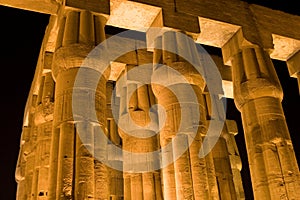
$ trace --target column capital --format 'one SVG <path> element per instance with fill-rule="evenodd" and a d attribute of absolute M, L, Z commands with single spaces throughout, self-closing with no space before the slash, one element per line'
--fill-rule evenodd
<path fill-rule="evenodd" d="M 225 65 L 232 66 L 232 60 L 234 56 L 242 51 L 243 49 L 248 48 L 253 48 L 258 47 L 260 46 L 246 39 L 242 30 L 243 29 L 239 29 L 222 47 L 221 49 L 222 51 L 223 61 Z"/>
<path fill-rule="evenodd" d="M 278 78 L 272 62 L 268 52 L 267 53 L 264 49 L 245 40 L 241 32 L 238 32 L 222 49 L 223 55 L 223 59 L 225 63 L 232 66 L 232 73 L 234 96 L 235 102 L 238 109 L 239 109 L 247 102 L 251 100 L 256 99 L 263 97 L 273 97 L 282 100 L 283 96 L 283 92 Z"/>
<path fill-rule="evenodd" d="M 206 84 L 202 76 L 199 72 L 194 65 L 198 65 L 201 66 L 199 58 L 199 54 L 194 40 L 184 33 L 176 31 L 167 31 L 162 34 L 162 36 L 158 37 L 155 42 L 154 52 L 153 56 L 154 68 L 154 75 L 158 76 L 164 79 L 168 78 L 170 83 L 174 82 L 174 84 L 179 83 L 178 81 L 183 79 L 178 76 L 183 76 L 189 84 L 196 85 L 200 87 L 203 92 Z M 168 67 L 161 70 L 161 64 L 165 65 Z M 171 73 L 172 69 L 179 74 Z"/>
<path fill-rule="evenodd" d="M 65 71 L 72 68 L 79 68 L 82 64 L 84 60 L 88 55 L 89 53 L 93 48 L 93 46 L 89 46 L 81 44 L 76 43 L 71 45 L 61 47 L 55 51 L 53 60 L 52 65 L 52 70 L 53 78 L 56 80 L 57 77 L 60 72 Z"/>
<path fill-rule="evenodd" d="M 109 66 L 109 61 L 102 59 L 98 56 L 94 55 L 88 57 L 89 53 L 95 48 L 95 46 L 105 40 L 104 22 L 100 16 L 95 15 L 89 11 L 83 10 L 79 11 L 71 10 L 66 9 L 65 12 L 65 17 L 60 20 L 58 34 L 58 38 L 56 44 L 56 49 L 53 56 L 52 70 L 53 76 L 55 80 L 60 72 L 65 71 L 69 69 L 74 68 L 84 67 L 93 69 L 100 72 L 104 75 L 106 80 L 108 79 L 109 75 L 108 73 L 103 72 L 102 73 L 103 69 L 98 69 L 100 64 L 101 67 L 106 64 Z M 85 66 L 81 66 L 84 62 Z M 100 55 L 103 56 L 105 59 L 105 55 Z"/>
<path fill-rule="evenodd" d="M 283 99 L 283 92 L 279 83 L 278 84 L 270 82 L 272 81 L 262 78 L 256 78 L 258 79 L 246 81 L 242 83 L 236 84 L 239 85 L 234 87 L 234 95 L 235 103 L 238 109 L 240 109 L 243 105 L 249 101 L 263 97 L 272 97 L 277 98 L 281 100 Z"/>

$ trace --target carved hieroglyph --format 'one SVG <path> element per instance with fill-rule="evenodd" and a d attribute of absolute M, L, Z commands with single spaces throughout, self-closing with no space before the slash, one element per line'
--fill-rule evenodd
<path fill-rule="evenodd" d="M 218 199 L 226 200 L 245 199 L 241 175 L 242 166 L 238 147 L 233 136 L 238 132 L 234 121 L 227 120 L 219 138 L 207 138 L 207 129 L 213 120 L 219 120 L 217 116 L 212 116 L 212 103 L 206 83 L 203 78 L 188 61 L 179 55 L 183 53 L 189 57 L 198 56 L 196 43 L 214 46 L 222 49 L 223 62 L 217 62 L 226 90 L 225 95 L 229 98 L 234 98 L 237 108 L 241 111 L 254 195 L 254 199 L 300 199 L 300 174 L 281 103 L 283 92 L 270 58 L 287 61 L 288 68 L 291 76 L 300 80 L 300 41 L 300 17 L 240 1 L 230 0 L 201 1 L 197 0 L 166 1 L 144 0 L 132 1 L 114 0 L 110 1 L 102 0 L 81 1 L 77 0 L 56 1 L 52 0 L 26 0 L 16 1 L 0 0 L 1 5 L 44 13 L 51 15 L 42 46 L 31 90 L 26 107 L 18 162 L 16 169 L 16 179 L 18 183 L 17 200 L 53 199 L 93 199 L 98 200 L 145 199 L 149 200 Z M 127 28 L 146 40 L 147 48 L 128 52 L 114 60 L 104 73 L 93 67 L 82 65 L 89 52 L 100 43 L 118 33 L 121 28 Z M 128 76 L 126 81 L 116 84 L 121 76 L 127 76 L 131 69 L 143 69 L 138 65 L 151 64 L 151 73 L 158 73 L 162 79 L 178 82 L 167 87 L 157 84 L 146 83 L 142 84 Z M 117 146 L 125 151 L 140 153 L 155 151 L 170 144 L 172 148 L 159 152 L 159 163 L 162 167 L 156 170 L 144 172 L 135 171 L 138 165 L 152 166 L 155 159 L 149 157 L 139 160 L 132 160 L 128 154 L 119 155 L 110 153 L 112 145 Z M 133 122 L 143 127 L 150 123 L 158 127 L 164 123 L 164 127 L 157 133 L 152 130 L 135 129 L 129 122 L 123 130 L 114 118 L 112 108 L 119 105 L 118 116 L 122 118 L 132 118 Z M 84 113 L 74 116 L 72 104 L 74 98 L 80 100 L 88 98 L 96 103 L 94 108 L 82 104 L 78 111 L 89 113 L 96 110 L 97 120 L 86 119 Z M 199 157 L 199 151 L 206 139 L 210 140 L 217 139 L 216 143 L 205 157 Z M 82 79 L 86 84 L 86 88 L 73 86 L 80 68 L 87 75 Z M 101 158 L 122 167 L 123 171 L 111 168 L 95 157 Z M 197 103 L 190 101 L 188 92 L 184 86 L 190 86 L 197 97 Z M 99 141 L 98 134 L 100 129 L 110 141 Z M 176 70 L 187 82 L 180 82 L 177 76 L 170 72 Z M 164 107 L 165 114 L 154 109 L 155 103 Z M 125 38 L 137 45 L 141 38 Z M 176 93 L 186 97 L 183 103 L 178 100 Z M 161 27 L 161 32 L 149 31 L 151 27 Z M 194 39 L 194 43 L 182 37 L 183 33 Z M 167 70 L 161 73 L 162 65 L 168 66 Z M 137 136 L 153 134 L 151 137 L 141 138 Z M 193 128 L 197 130 L 195 135 L 191 138 Z M 174 49 L 173 53 L 162 49 Z M 116 48 L 121 48 L 120 44 L 114 44 Z M 203 68 L 208 70 L 209 66 L 204 64 Z M 82 139 L 80 132 L 86 133 Z M 175 161 L 165 166 L 171 159 Z M 223 93 L 215 94 L 219 98 Z M 140 76 L 148 73 L 141 72 Z"/>

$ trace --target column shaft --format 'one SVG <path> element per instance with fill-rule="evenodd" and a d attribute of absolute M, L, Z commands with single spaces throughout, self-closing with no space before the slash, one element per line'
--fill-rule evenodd
<path fill-rule="evenodd" d="M 207 173 L 206 168 L 206 162 L 205 158 L 199 158 L 199 151 L 201 147 L 202 143 L 202 140 L 200 134 L 198 133 L 196 137 L 192 142 L 189 149 L 190 155 L 191 168 L 193 183 L 193 190 L 195 198 L 195 200 L 199 200 L 201 199 L 208 200 L 210 196 Z"/>
<path fill-rule="evenodd" d="M 234 187 L 235 185 L 236 196 L 238 200 L 242 200 L 245 199 L 245 196 L 243 187 L 241 174 L 242 164 L 239 151 L 235 140 L 235 136 L 238 132 L 238 130 L 236 122 L 232 120 L 226 120 L 226 126 L 224 129 L 223 136 L 226 141 L 229 156 L 230 162 L 233 177 Z"/>
<path fill-rule="evenodd" d="M 212 194 L 216 188 L 216 182 L 212 157 L 203 159 L 199 159 L 198 155 L 202 142 L 200 134 L 206 119 L 205 112 L 203 112 L 203 102 L 200 97 L 205 84 L 201 76 L 194 67 L 185 59 L 189 59 L 197 62 L 198 54 L 193 40 L 189 40 L 189 38 L 182 33 L 172 31 L 163 33 L 162 37 L 158 37 L 155 42 L 156 48 L 153 57 L 155 75 L 159 76 L 159 79 L 166 80 L 167 86 L 152 85 L 153 90 L 158 100 L 158 104 L 164 107 L 166 114 L 166 120 L 160 134 L 160 144 L 163 148 L 172 142 L 172 147 L 162 151 L 163 172 L 162 176 L 163 180 L 164 196 L 165 199 L 214 199 Z M 191 93 L 192 91 L 198 99 L 194 102 Z M 165 70 L 158 64 L 164 64 L 168 66 Z M 179 82 L 183 76 L 187 82 Z M 171 161 L 168 167 L 163 163 Z M 195 124 L 200 127 L 197 132 Z M 176 70 L 178 74 L 172 72 Z M 212 163 L 207 163 L 209 159 Z M 188 89 L 193 89 L 189 92 Z"/>
<path fill-rule="evenodd" d="M 53 128 L 52 133 L 50 153 L 49 174 L 49 189 L 48 196 L 49 200 L 56 200 L 56 196 L 57 180 L 58 165 L 59 155 L 59 151 L 60 133 L 60 129 L 58 128 Z"/>
<path fill-rule="evenodd" d="M 225 139 L 224 138 L 220 137 L 214 147 L 212 151 L 215 169 L 216 176 L 219 189 L 220 200 L 221 199 L 228 200 L 233 200 L 237 199 L 233 181 L 233 177 L 230 162 L 227 148 Z"/>
<path fill-rule="evenodd" d="M 235 102 L 242 115 L 242 120 L 245 133 L 245 137 L 251 176 L 255 199 L 278 199 L 282 198 L 295 199 L 299 196 L 300 186 L 300 179 L 299 170 L 293 149 L 292 144 L 282 108 L 281 102 L 283 94 L 276 72 L 269 56 L 263 49 L 259 48 L 242 48 L 239 52 L 232 56 L 232 70 Z"/>
<path fill-rule="evenodd" d="M 192 178 L 191 174 L 190 163 L 188 147 L 188 136 L 183 134 L 181 135 L 177 134 L 177 137 L 173 139 L 173 153 L 176 157 L 182 152 L 180 151 L 184 151 L 174 163 L 175 174 L 176 186 L 176 194 L 178 199 L 194 199 L 193 188 Z M 187 150 L 182 150 L 183 148 Z"/>
<path fill-rule="evenodd" d="M 148 153 L 150 154 L 158 149 L 158 145 L 156 133 L 154 132 L 158 122 L 155 121 L 157 113 L 150 110 L 152 94 L 150 91 L 151 87 L 145 84 L 138 85 L 137 83 L 133 83 L 133 79 L 123 81 L 126 83 L 117 85 L 117 89 L 122 94 L 119 94 L 121 103 L 119 112 L 120 116 L 119 124 L 121 124 L 126 127 L 119 127 L 119 133 L 122 139 L 122 147 L 124 151 L 129 152 L 123 154 L 123 163 L 125 172 L 124 175 L 124 199 L 141 200 L 153 200 L 157 199 L 156 192 L 160 190 L 161 186 L 157 185 L 157 181 L 155 181 L 155 174 L 160 172 L 152 169 L 157 159 L 150 155 L 145 156 L 145 158 L 136 159 L 131 153 Z M 127 70 L 134 68 L 136 66 L 127 66 Z M 157 198 L 160 198 L 159 193 Z M 129 77 L 134 79 L 136 77 Z M 139 126 L 142 128 L 135 128 Z M 127 77 L 127 74 L 123 75 Z M 124 123 L 125 119 L 127 123 Z M 151 124 L 149 127 L 145 127 Z"/>
<path fill-rule="evenodd" d="M 94 133 L 93 128 L 94 128 L 92 124 L 83 122 L 80 122 L 76 124 L 77 137 L 76 138 L 76 161 L 75 166 L 76 170 L 75 175 L 75 186 L 74 191 L 76 195 L 74 200 L 88 199 L 86 198 L 94 199 L 94 159 L 92 154 L 91 154 L 94 150 Z M 85 134 L 81 133 L 79 133 L 80 131 L 85 132 Z"/>
<path fill-rule="evenodd" d="M 74 198 L 74 192 L 72 188 L 74 187 L 75 168 L 74 164 L 76 155 L 74 150 L 75 146 L 75 129 L 74 124 L 70 123 L 62 123 L 60 126 L 60 132 L 59 153 L 58 158 L 57 183 L 56 181 L 57 187 L 56 193 L 57 195 L 57 199 L 72 198 Z"/>
<path fill-rule="evenodd" d="M 90 66 L 80 67 L 83 61 L 96 43 L 95 33 L 99 34 L 102 29 L 103 24 L 95 20 L 99 17 L 94 17 L 92 13 L 88 11 L 80 11 L 66 10 L 65 16 L 60 24 L 59 37 L 56 50 L 53 57 L 52 74 L 56 82 L 55 93 L 54 130 L 60 127 L 60 136 L 55 136 L 54 141 L 59 140 L 59 145 L 53 143 L 52 148 L 51 177 L 51 190 L 50 199 L 64 199 L 69 198 L 81 200 L 82 199 L 109 199 L 107 171 L 106 167 L 101 160 L 96 160 L 94 157 L 101 159 L 106 155 L 106 145 L 94 135 L 95 129 L 98 134 L 98 128 L 101 128 L 106 134 L 106 83 L 109 73 L 109 68 L 102 74 Z M 75 98 L 78 101 L 83 101 L 87 99 L 95 102 L 95 106 L 85 105 L 76 109 L 76 122 L 73 116 L 73 104 Z M 81 73 L 85 73 L 83 82 L 85 86 L 74 87 L 79 69 Z M 87 115 L 91 113 L 96 113 L 97 119 L 92 119 Z M 44 96 L 49 98 L 46 91 Z M 49 85 L 46 78 L 45 82 Z M 97 31 L 94 31 L 96 27 Z"/>

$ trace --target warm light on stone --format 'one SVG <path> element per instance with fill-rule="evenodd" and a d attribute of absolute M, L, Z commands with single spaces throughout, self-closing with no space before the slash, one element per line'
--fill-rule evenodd
<path fill-rule="evenodd" d="M 92 0 L 83 2 L 79 0 L 0 0 L 1 5 L 44 13 L 51 15 L 46 31 L 25 110 L 18 162 L 16 168 L 16 179 L 18 183 L 17 200 L 58 200 L 62 199 L 89 200 L 239 200 L 246 199 L 241 176 L 242 162 L 235 138 L 236 134 L 244 134 L 254 196 L 255 200 L 300 199 L 300 172 L 282 107 L 283 92 L 271 59 L 285 60 L 291 77 L 300 79 L 300 17 L 236 0 L 187 1 L 123 0 Z M 236 122 L 232 120 L 223 120 L 222 106 L 216 104 L 223 98 L 232 98 L 241 114 L 244 132 L 238 133 Z M 213 67 L 206 59 L 209 55 L 198 50 L 201 44 L 220 48 L 223 55 L 212 55 Z M 109 40 L 118 34 L 122 30 L 130 30 L 132 35 L 119 35 L 113 43 Z M 216 68 L 218 73 L 212 78 L 212 68 Z M 210 151 L 201 157 L 201 149 Z M 219 123 L 221 127 L 210 127 L 215 122 Z M 218 84 L 222 86 L 221 90 L 214 90 Z M 215 85 L 209 88 L 210 79 Z M 276 17 L 276 22 L 269 21 Z M 120 51 L 127 48 L 127 52 Z"/>

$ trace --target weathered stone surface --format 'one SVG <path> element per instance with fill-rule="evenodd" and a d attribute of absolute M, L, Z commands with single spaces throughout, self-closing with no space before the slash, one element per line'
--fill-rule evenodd
<path fill-rule="evenodd" d="M 282 198 L 293 199 L 297 198 L 300 185 L 299 172 L 298 166 L 295 157 L 295 153 L 292 149 L 292 144 L 282 108 L 281 101 L 283 96 L 281 86 L 270 58 L 268 54 L 262 49 L 254 46 L 242 47 L 237 43 L 235 47 L 241 50 L 231 54 L 232 71 L 234 90 L 234 97 L 237 108 L 241 111 L 244 129 L 250 169 L 255 199 L 275 199 Z M 286 154 L 286 157 L 281 157 L 283 150 Z M 286 171 L 290 171 L 290 177 L 286 176 Z M 234 44 L 227 44 L 233 48 Z M 227 46 L 223 51 L 229 50 Z"/>
<path fill-rule="evenodd" d="M 297 53 L 290 57 L 287 61 L 287 65 L 290 76 L 298 79 L 298 84 L 299 92 L 300 94 L 300 51 L 297 52 Z"/>
<path fill-rule="evenodd" d="M 119 125 L 122 124 L 119 128 L 119 133 L 122 139 L 122 149 L 128 152 L 130 154 L 124 153 L 123 156 L 124 182 L 124 199 L 149 200 L 161 199 L 161 183 L 156 177 L 159 172 L 158 170 L 153 170 L 157 159 L 150 156 L 145 157 L 141 160 L 137 160 L 130 153 L 150 153 L 158 149 L 158 143 L 156 133 L 154 132 L 158 122 L 156 117 L 157 113 L 150 110 L 154 103 L 154 97 L 150 85 L 145 85 L 138 81 L 137 77 L 126 75 L 130 70 L 135 68 L 135 66 L 128 65 L 123 75 L 127 77 L 123 84 L 119 82 L 117 90 L 122 91 L 121 94 L 118 94 L 120 98 L 120 102 L 124 102 L 120 108 L 119 112 L 120 114 Z M 121 119 L 129 118 L 133 122 L 121 123 Z M 144 172 L 140 169 L 149 169 L 149 172 Z M 146 126 L 150 124 L 150 128 Z"/>
<path fill-rule="evenodd" d="M 42 0 L 37 2 L 36 0 L 20 0 L 22 1 L 14 0 L 1 0 L 0 3 L 2 5 L 11 7 L 16 8 L 33 11 L 48 14 L 53 14 L 53 15 L 57 14 L 58 10 L 61 5 L 59 2 L 60 1 L 52 0 Z"/>
<path fill-rule="evenodd" d="M 300 174 L 281 103 L 283 92 L 270 58 L 286 61 L 290 75 L 300 81 L 299 31 L 300 27 L 298 16 L 235 0 L 224 1 L 172 0 L 161 1 L 157 0 L 112 1 L 100 0 L 82 1 L 76 0 L 58 1 L 41 0 L 37 1 L 28 0 L 14 1 L 0 0 L 1 5 L 44 13 L 51 15 L 42 46 L 32 86 L 25 111 L 24 123 L 16 172 L 16 179 L 18 183 L 17 199 L 23 200 L 28 199 L 74 199 L 117 200 L 208 199 L 245 199 L 241 175 L 242 166 L 239 152 L 234 137 L 238 132 L 235 122 L 227 120 L 220 137 L 210 153 L 204 158 L 199 158 L 199 151 L 203 144 L 211 120 L 220 116 L 212 116 L 212 102 L 203 77 L 183 57 L 190 59 L 196 58 L 198 54 L 196 43 L 222 48 L 223 61 L 217 56 L 212 57 L 221 75 L 226 98 L 234 98 L 237 108 L 241 111 L 254 195 L 255 199 L 300 199 Z M 103 72 L 97 67 L 103 57 L 88 60 L 91 65 L 80 67 L 93 48 L 116 33 L 105 34 L 106 28 L 135 31 L 141 38 L 122 38 L 122 43 L 116 42 L 111 44 L 115 49 L 109 53 L 114 54 L 125 45 L 131 45 L 132 49 L 142 44 L 145 48 L 132 51 L 120 56 L 115 60 L 107 62 L 107 70 Z M 150 152 L 161 149 L 159 162 L 150 156 L 136 160 L 129 154 L 122 155 L 109 151 L 116 145 L 126 151 L 137 153 Z M 73 99 L 95 101 L 95 107 L 85 104 L 81 105 L 75 121 L 73 114 Z M 74 87 L 79 69 L 85 72 L 84 87 Z M 150 84 L 153 73 L 160 80 L 173 83 L 167 87 L 157 84 Z M 191 102 L 189 91 L 185 90 L 184 84 L 190 86 L 196 95 L 197 102 Z M 123 167 L 124 172 L 108 167 L 104 161 L 108 161 Z M 116 114 L 125 121 L 114 121 L 112 106 L 120 107 Z M 97 134 L 101 129 L 110 142 L 99 140 Z M 140 167 L 151 169 L 159 164 L 160 170 L 137 172 Z M 165 114 L 154 109 L 155 103 L 165 108 Z M 143 64 L 153 64 L 153 69 L 139 68 Z M 180 104 L 175 92 L 183 96 L 184 103 Z M 132 69 L 137 69 L 138 77 L 129 74 Z M 149 27 L 162 27 L 162 31 L 152 31 Z M 182 32 L 190 36 L 191 41 L 181 36 Z M 161 64 L 167 65 L 169 69 L 161 70 Z M 96 119 L 88 117 L 96 111 Z M 203 61 L 204 67 L 210 66 Z M 170 144 L 171 148 L 162 148 Z M 82 138 L 81 131 L 86 133 Z M 180 73 L 172 74 L 172 70 Z M 168 48 L 175 52 L 166 51 Z"/>

